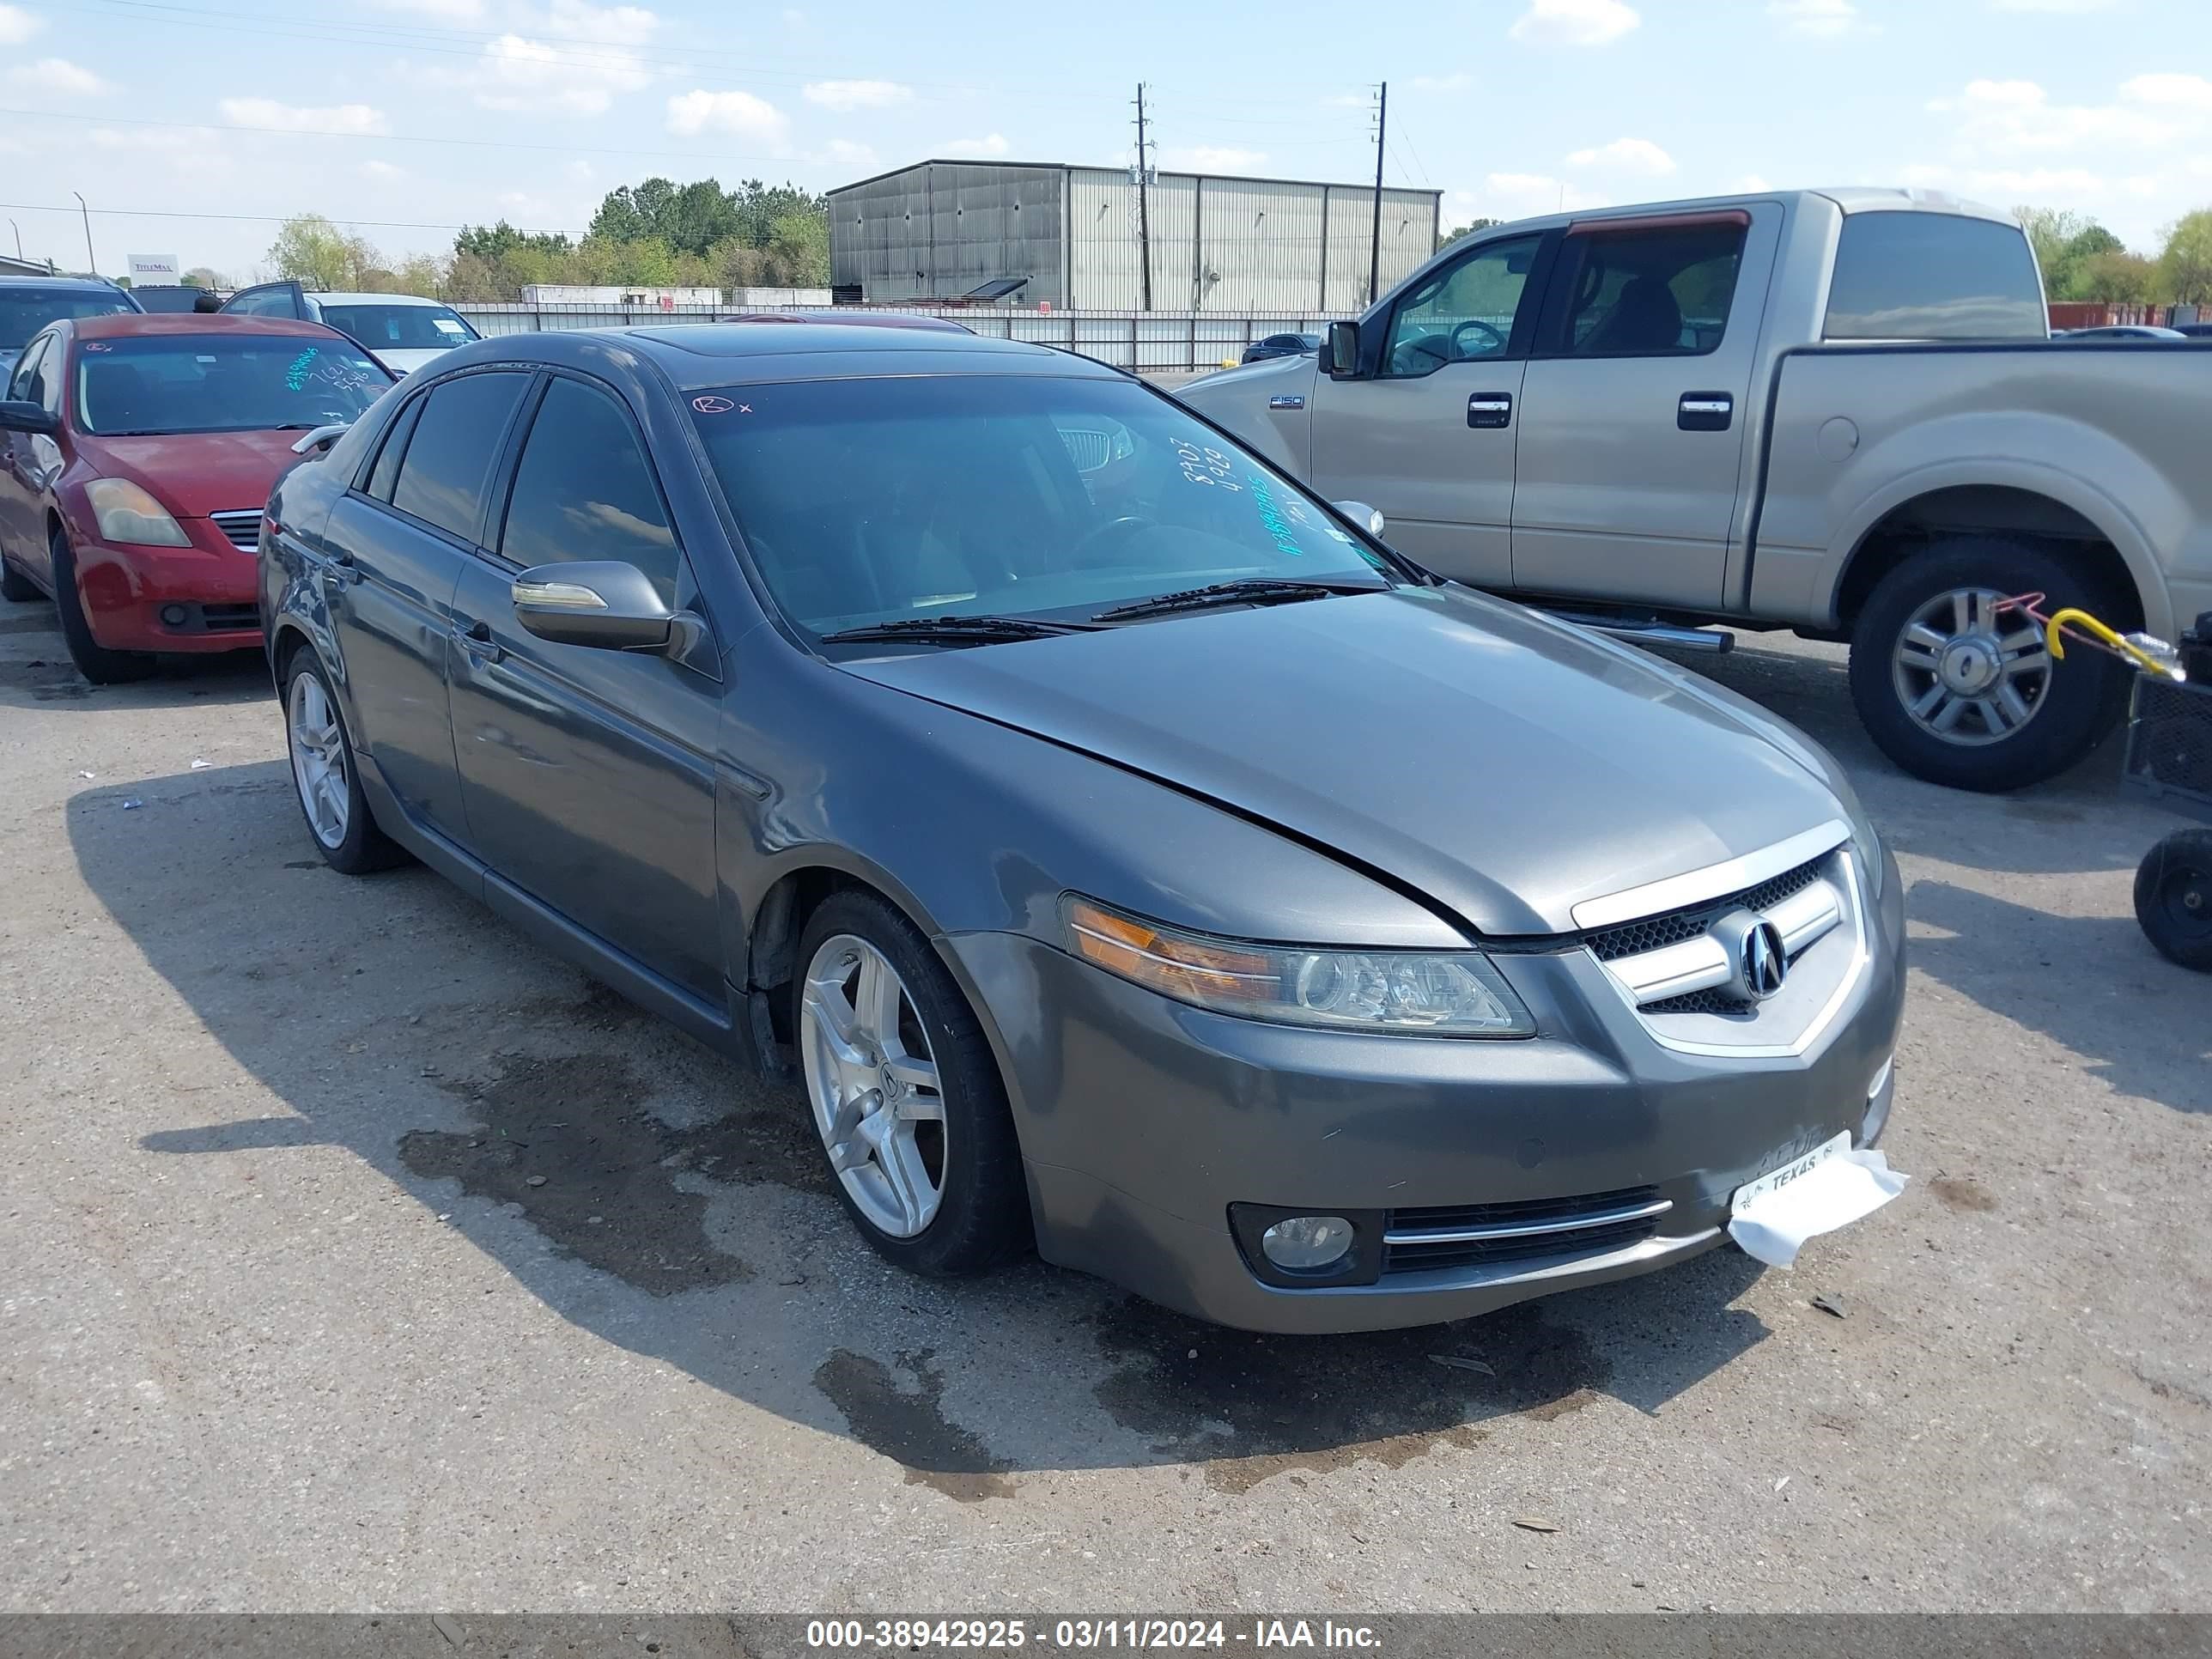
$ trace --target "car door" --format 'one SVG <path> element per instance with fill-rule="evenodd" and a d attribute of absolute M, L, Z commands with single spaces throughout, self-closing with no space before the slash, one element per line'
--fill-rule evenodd
<path fill-rule="evenodd" d="M 224 313 L 308 319 L 308 313 L 302 286 L 295 280 L 255 286 L 240 290 L 220 307 Z"/>
<path fill-rule="evenodd" d="M 672 652 L 631 652 L 547 641 L 527 632 L 514 616 L 510 584 L 521 569 L 574 561 L 618 561 L 643 569 L 674 611 L 702 610 L 661 489 L 635 421 L 617 393 L 600 383 L 563 373 L 549 376 L 526 428 L 493 548 L 467 562 L 455 599 L 453 684 L 454 740 L 473 848 L 497 875 L 664 979 L 720 1006 L 725 972 L 716 889 L 714 750 L 722 694 L 711 641 L 696 638 Z"/>
<path fill-rule="evenodd" d="M 529 372 L 510 368 L 467 371 L 437 381 L 400 409 L 354 489 L 336 504 L 324 534 L 333 556 L 324 578 L 329 612 L 353 703 L 354 740 L 406 813 L 420 826 L 465 846 L 467 829 L 454 757 L 447 685 L 453 592 L 462 569 L 483 537 L 486 496 L 507 434 L 532 381 Z"/>
<path fill-rule="evenodd" d="M 1719 607 L 1746 459 L 1746 406 L 1781 215 L 1779 206 L 1577 224 L 1563 239 L 1523 382 L 1512 520 L 1512 584 L 1526 592 L 1568 596 L 1585 594 L 1699 611 Z"/>
<path fill-rule="evenodd" d="M 49 562 L 43 529 L 42 501 L 49 465 L 59 463 L 59 451 L 52 438 L 30 433 L 0 433 L 0 546 L 20 568 L 45 570 Z M 53 335 L 41 334 L 29 342 L 12 368 L 5 390 L 8 400 L 44 403 L 47 379 L 41 367 L 56 349 Z"/>
<path fill-rule="evenodd" d="M 1518 402 L 1546 238 L 1522 234 L 1476 245 L 1409 287 L 1391 308 L 1378 348 L 1363 339 L 1361 371 L 1355 376 L 1318 375 L 1312 396 L 1312 484 L 1330 500 L 1360 500 L 1384 513 L 1391 544 L 1443 574 L 1486 586 L 1509 586 Z"/>

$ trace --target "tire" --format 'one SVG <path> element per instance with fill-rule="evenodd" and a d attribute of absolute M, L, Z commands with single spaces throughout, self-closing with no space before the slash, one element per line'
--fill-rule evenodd
<path fill-rule="evenodd" d="M 2134 884 L 2134 905 L 2141 928 L 2156 949 L 2176 964 L 2201 972 L 2212 972 L 2212 830 L 2197 829 L 2174 832 L 2153 848 L 2139 866 Z"/>
<path fill-rule="evenodd" d="M 966 999 L 921 933 L 893 907 L 873 893 L 845 890 L 817 907 L 803 932 L 793 994 L 802 1083 L 836 1192 L 862 1236 L 887 1261 L 921 1275 L 944 1278 L 974 1276 L 1010 1261 L 1032 1247 L 1033 1234 L 1018 1143 L 996 1060 Z M 898 1012 L 888 1020 L 867 992 L 868 951 L 895 975 Z M 925 1067 L 934 1071 L 934 1120 L 928 1086 L 913 1081 Z M 834 985 L 842 1009 L 827 995 Z"/>
<path fill-rule="evenodd" d="M 115 684 L 145 679 L 157 671 L 157 659 L 150 653 L 112 650 L 100 645 L 94 636 L 77 589 L 73 557 L 64 532 L 56 526 L 50 537 L 50 554 L 60 630 L 71 660 L 86 679 L 95 684 Z"/>
<path fill-rule="evenodd" d="M 1929 781 L 1977 792 L 2004 792 L 2045 781 L 2081 762 L 2117 722 L 2124 704 L 2127 671 L 2103 651 L 2077 646 L 2061 661 L 2051 660 L 2026 617 L 1996 618 L 1992 599 L 2028 592 L 2045 592 L 2046 616 L 2069 605 L 2109 612 L 2120 600 L 2046 550 L 1995 538 L 1948 541 L 1911 556 L 1876 584 L 1850 632 L 1850 684 L 1859 717 L 1879 747 L 1905 771 Z M 1990 696 L 1961 695 L 1960 686 Z M 1941 650 L 1920 641 L 1941 639 Z M 1953 721 L 1948 734 L 1934 726 Z"/>
<path fill-rule="evenodd" d="M 358 759 L 325 671 L 313 648 L 303 644 L 285 660 L 282 678 L 283 714 L 288 751 L 298 800 L 312 839 L 327 864 L 342 873 L 358 876 L 392 867 L 407 856 L 376 824 L 360 782 Z"/>
<path fill-rule="evenodd" d="M 3 557 L 0 557 L 0 599 L 21 604 L 43 599 L 45 595 L 28 577 L 6 562 Z"/>

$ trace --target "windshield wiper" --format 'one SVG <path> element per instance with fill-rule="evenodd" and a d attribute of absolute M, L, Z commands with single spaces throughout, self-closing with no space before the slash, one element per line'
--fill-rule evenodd
<path fill-rule="evenodd" d="M 1096 614 L 1092 620 L 1103 623 L 1238 604 L 1272 605 L 1347 594 L 1384 591 L 1386 584 L 1306 579 L 1259 577 L 1230 580 L 1125 604 Z"/>
<path fill-rule="evenodd" d="M 975 644 L 1041 638 L 1089 629 L 1091 624 L 1076 622 L 1052 622 L 1021 617 L 987 615 L 907 617 L 848 628 L 821 636 L 823 643 L 915 640 L 951 643 Z"/>

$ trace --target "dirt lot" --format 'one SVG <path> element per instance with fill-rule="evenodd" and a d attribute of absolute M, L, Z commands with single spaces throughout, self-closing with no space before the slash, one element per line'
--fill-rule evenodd
<path fill-rule="evenodd" d="M 772 1608 L 817 1611 L 2212 1607 L 2212 986 L 2154 957 L 2128 912 L 2135 861 L 2174 821 L 2117 795 L 2110 747 L 2068 781 L 2015 800 L 1977 799 L 1906 781 L 1875 757 L 1849 717 L 1837 652 L 1753 643 L 1714 672 L 1814 732 L 1850 763 L 1909 881 L 1915 965 L 1889 1154 L 1917 1179 L 1898 1204 L 1774 1273 L 1735 1253 L 1463 1325 L 1364 1339 L 1267 1340 L 1200 1327 L 1042 1265 L 955 1288 L 904 1279 L 860 1247 L 828 1195 L 795 1091 L 764 1087 L 538 951 L 422 869 L 350 881 L 324 868 L 301 827 L 258 664 L 213 664 L 131 689 L 90 690 L 67 665 L 49 607 L 0 605 L 0 1609 Z"/>

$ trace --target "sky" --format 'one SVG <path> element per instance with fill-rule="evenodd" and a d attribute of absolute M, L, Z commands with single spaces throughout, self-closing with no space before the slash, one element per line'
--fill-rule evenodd
<path fill-rule="evenodd" d="M 174 254 L 240 282 L 259 275 L 279 220 L 307 210 L 349 222 L 392 255 L 449 250 L 455 227 L 504 218 L 523 228 L 580 232 L 608 189 L 648 177 L 788 179 L 819 190 L 933 155 L 1125 165 L 1133 156 L 1135 87 L 1146 82 L 1158 167 L 1313 179 L 1371 179 L 1373 85 L 1389 82 L 1386 181 L 1443 190 L 1445 222 L 1793 185 L 1899 184 L 2087 213 L 2145 252 L 2181 212 L 2212 204 L 2212 42 L 2172 0 L 1457 0 L 1389 11 L 1279 0 L 1028 9 L 879 0 L 736 4 L 696 0 L 605 5 L 585 0 L 0 0 L 0 249 L 85 265 L 84 197 L 99 269 L 117 274 L 129 252 Z"/>

